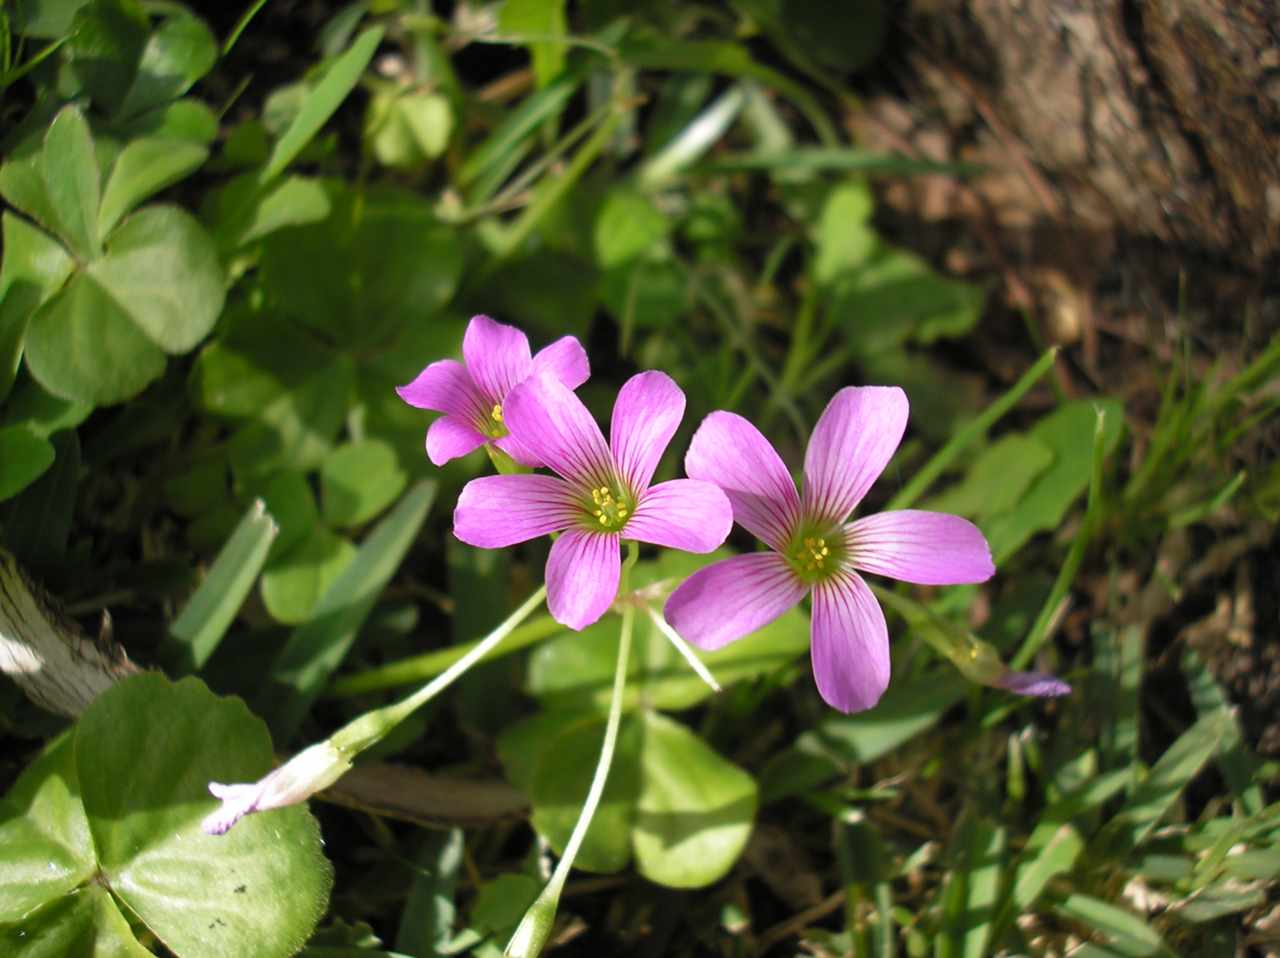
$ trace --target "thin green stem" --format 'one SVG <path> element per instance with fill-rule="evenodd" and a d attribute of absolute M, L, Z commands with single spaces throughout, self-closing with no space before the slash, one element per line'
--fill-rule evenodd
<path fill-rule="evenodd" d="M 532 958 L 539 954 L 549 935 L 558 902 L 569 873 L 602 797 L 614 755 L 620 724 L 632 635 L 634 607 L 626 604 L 622 611 L 622 625 L 609 711 L 599 759 L 581 813 L 554 872 L 536 901 L 530 907 L 503 953 L 514 958 Z M 623 568 L 624 581 L 638 551 L 632 542 L 631 551 Z"/>
<path fill-rule="evenodd" d="M 619 647 L 604 738 L 599 759 L 582 812 L 549 884 L 555 887 L 557 897 L 566 879 L 587 832 L 603 794 L 613 758 L 620 724 L 633 626 L 634 612 L 628 609 L 623 612 Z"/>
<path fill-rule="evenodd" d="M 907 509 L 923 495 L 965 448 L 985 434 L 1053 365 L 1058 349 L 1053 347 L 1044 353 L 1034 366 L 1023 375 L 1016 384 L 961 430 L 925 464 L 887 506 L 887 510 Z"/>
<path fill-rule="evenodd" d="M 646 603 L 645 607 L 648 615 L 653 624 L 661 631 L 700 679 L 715 692 L 718 693 L 723 690 L 707 667 L 688 644 L 665 619 L 662 613 L 652 606 Z"/>
<path fill-rule="evenodd" d="M 1083 560 L 1091 539 L 1101 522 L 1101 480 L 1105 446 L 1105 414 L 1099 408 L 1096 418 L 1087 506 L 1081 530 L 1075 537 L 1047 599 L 1011 664 L 1014 669 L 1024 669 L 1048 637 L 1051 624 L 1058 618 L 1058 611 L 1067 594 Z"/>
<path fill-rule="evenodd" d="M 475 649 L 480 642 L 467 642 L 424 653 L 336 680 L 325 693 L 330 698 L 346 698 L 422 682 L 439 674 Z M 550 637 L 564 632 L 565 627 L 546 614 L 536 617 L 512 630 L 507 641 L 497 648 L 492 648 L 483 661 L 489 661 L 505 656 Z"/>
<path fill-rule="evenodd" d="M 255 0 L 245 11 L 235 25 L 223 45 L 221 53 L 223 57 L 227 56 L 251 21 L 266 4 L 267 0 Z"/>
<path fill-rule="evenodd" d="M 537 590 L 501 624 L 434 679 L 402 700 L 366 713 L 351 721 L 331 737 L 333 745 L 350 758 L 374 744 L 411 714 L 448 686 L 501 642 L 542 603 L 546 595 L 545 584 Z"/>
<path fill-rule="evenodd" d="M 581 146 L 559 178 L 553 182 L 546 183 L 504 236 L 500 249 L 496 250 L 495 262 L 505 260 L 520 249 L 528 237 L 550 211 L 581 178 L 610 142 L 623 115 L 630 107 L 618 99 L 613 99 L 609 113 L 586 142 Z"/>

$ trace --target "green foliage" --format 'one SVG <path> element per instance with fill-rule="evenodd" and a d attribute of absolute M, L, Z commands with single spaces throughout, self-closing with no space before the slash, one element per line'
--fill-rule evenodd
<path fill-rule="evenodd" d="M 4 800 L 0 836 L 6 864 L 0 876 L 0 938 L 11 955 L 104 953 L 150 955 L 137 937 L 161 941 L 177 955 L 224 954 L 291 955 L 305 942 L 324 909 L 331 882 L 330 871 L 321 854 L 318 825 L 303 808 L 293 808 L 222 839 L 202 834 L 198 822 L 215 804 L 206 791 L 207 781 L 251 779 L 271 767 L 272 753 L 264 725 L 238 701 L 214 697 L 196 678 L 174 684 L 153 673 L 121 682 L 99 697 L 71 731 L 57 739 L 26 771 Z"/>
<path fill-rule="evenodd" d="M 37 155 L 12 158 L 0 168 L 0 194 L 69 246 L 69 256 L 48 237 L 6 217 L 6 251 L 13 236 L 17 260 L 10 271 L 10 255 L 5 256 L 6 286 L 15 288 L 19 304 L 8 321 L 14 330 L 26 325 L 21 345 L 33 376 L 54 395 L 101 405 L 119 402 L 136 395 L 164 371 L 165 355 L 187 352 L 213 329 L 224 299 L 224 276 L 210 237 L 190 215 L 173 207 L 151 206 L 120 222 L 122 216 L 158 189 L 196 168 L 206 155 L 203 148 L 177 143 L 161 167 L 154 164 L 155 153 L 166 149 L 159 141 L 135 141 L 117 157 L 104 201 L 93 139 L 81 111 L 68 106 L 57 114 Z M 150 169 L 139 168 L 150 157 Z"/>
<path fill-rule="evenodd" d="M 653 711 L 643 710 L 625 718 L 604 798 L 594 818 L 576 864 L 587 870 L 609 872 L 620 870 L 634 858 L 638 871 L 650 880 L 675 888 L 699 888 L 719 880 L 734 864 L 749 836 L 757 802 L 757 784 L 745 771 L 724 759 L 681 725 Z M 533 805 L 533 824 L 555 848 L 562 849 L 578 817 L 603 736 L 604 720 L 571 712 L 547 712 L 510 728 L 498 742 L 510 777 L 528 793 Z"/>
<path fill-rule="evenodd" d="M 829 395 L 848 383 L 901 383 L 912 401 L 909 437 L 868 505 L 920 506 L 971 517 L 991 543 L 998 575 L 988 584 L 932 594 L 914 589 L 884 603 L 893 640 L 893 683 L 874 711 L 820 711 L 808 676 L 809 612 L 803 603 L 756 633 L 713 653 L 693 652 L 724 690 L 714 694 L 692 671 L 647 609 L 658 610 L 676 582 L 728 552 L 693 558 L 670 550 L 642 559 L 617 754 L 578 867 L 613 874 L 565 896 L 556 932 L 596 953 L 1228 954 L 1247 924 L 1274 907 L 1280 820 L 1266 801 L 1276 770 L 1250 752 L 1219 642 L 1162 653 L 1155 681 L 1148 640 L 1153 621 L 1182 625 L 1153 596 L 1188 596 L 1167 548 L 1184 538 L 1211 548 L 1280 513 L 1280 470 L 1268 459 L 1280 341 L 1208 369 L 1189 340 L 1161 373 L 1157 411 L 1144 385 L 1102 376 L 1109 393 L 1085 396 L 1055 384 L 1054 369 L 1076 367 L 1001 321 L 982 277 L 948 276 L 909 247 L 910 229 L 886 239 L 875 215 L 883 177 L 966 176 L 975 168 L 856 148 L 841 131 L 860 108 L 849 79 L 874 63 L 888 33 L 888 4 L 567 4 L 563 0 L 510 0 L 494 9 L 457 5 L 450 20 L 415 0 L 349 3 L 278 61 L 258 63 L 290 11 L 251 2 L 220 42 L 182 2 L 30 0 L 0 6 L 0 88 L 7 94 L 0 192 L 0 543 L 68 600 L 77 616 L 111 606 L 118 638 L 137 661 L 195 674 L 241 699 L 219 698 L 193 677 L 173 684 L 151 672 L 104 695 L 32 763 L 0 806 L 0 951 L 9 954 L 498 955 L 563 851 L 586 797 L 605 727 L 619 640 L 616 615 L 579 633 L 531 616 L 459 684 L 378 744 L 379 754 L 434 775 L 506 776 L 529 800 L 529 823 L 447 832 L 390 831 L 374 812 L 436 822 L 411 788 L 332 834 L 326 851 L 342 865 L 330 924 L 308 940 L 329 895 L 330 871 L 311 817 L 296 807 L 249 817 L 218 839 L 198 831 L 210 781 L 252 781 L 274 764 L 263 721 L 280 751 L 297 749 L 382 703 L 390 688 L 438 677 L 537 586 L 547 544 L 478 554 L 450 531 L 458 490 L 490 470 L 473 454 L 436 471 L 422 454 L 429 414 L 407 406 L 395 394 L 431 361 L 458 357 L 466 318 L 480 311 L 522 328 L 535 348 L 576 334 L 590 350 L 593 378 L 579 392 L 603 414 L 618 384 L 637 368 L 668 370 L 687 394 L 687 413 L 657 479 L 679 477 L 684 448 L 699 420 L 714 408 L 752 419 L 794 465 Z M 1076 693 L 1050 705 L 969 684 L 929 629 L 975 639 L 1030 665 L 1069 673 Z M 5 685 L 0 735 L 47 736 Z M 823 900 L 843 907 L 802 928 L 793 917 Z"/>

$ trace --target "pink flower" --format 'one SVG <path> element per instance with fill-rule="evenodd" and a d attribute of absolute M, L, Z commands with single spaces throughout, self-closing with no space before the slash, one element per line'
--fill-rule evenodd
<path fill-rule="evenodd" d="M 768 624 L 808 594 L 812 595 L 811 656 L 816 685 L 825 702 L 846 713 L 871 708 L 887 688 L 890 669 L 887 626 L 882 609 L 859 572 L 875 573 L 910 582 L 935 585 L 982 582 L 995 573 L 989 547 L 981 532 L 967 520 L 948 514 L 914 510 L 892 511 L 846 521 L 891 459 L 904 433 L 908 415 L 907 395 L 898 387 L 844 387 L 833 397 L 814 428 L 806 451 L 802 496 L 773 446 L 750 422 L 732 413 L 717 410 L 706 418 L 694 436 L 685 461 L 690 477 L 717 482 L 731 501 L 735 520 L 772 550 L 742 555 L 700 569 L 673 592 L 664 608 L 667 621 L 692 644 L 711 651 Z"/>
<path fill-rule="evenodd" d="M 686 400 L 678 386 L 665 373 L 650 371 L 634 376 L 624 384 L 615 401 L 608 445 L 594 419 L 576 395 L 559 380 L 547 374 L 533 375 L 511 391 L 504 406 L 506 423 L 514 438 L 558 475 L 494 475 L 470 481 L 461 492 L 454 514 L 454 533 L 463 542 L 486 549 L 503 547 L 560 531 L 550 551 L 545 573 L 550 614 L 563 624 L 577 631 L 597 621 L 611 605 L 618 589 L 621 562 L 620 541 L 624 538 L 700 553 L 711 552 L 725 540 L 734 519 L 729 500 L 716 484 L 695 479 L 677 479 L 650 486 L 652 476 L 682 417 Z"/>
<path fill-rule="evenodd" d="M 439 467 L 490 442 L 525 466 L 542 465 L 533 454 L 510 435 L 505 420 L 504 407 L 511 389 L 535 372 L 546 371 L 573 390 L 589 378 L 589 363 L 584 349 L 575 337 L 565 335 L 532 357 L 527 337 L 517 328 L 496 322 L 483 314 L 470 319 L 463 341 L 464 363 L 444 359 L 428 365 L 411 383 L 397 388 L 398 395 L 411 406 L 446 413 L 430 425 L 426 438 L 427 455 Z"/>

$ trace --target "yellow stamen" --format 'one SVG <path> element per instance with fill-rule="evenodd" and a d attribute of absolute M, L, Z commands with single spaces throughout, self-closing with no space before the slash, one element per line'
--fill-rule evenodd
<path fill-rule="evenodd" d="M 590 510 L 601 526 L 607 529 L 618 528 L 624 523 L 631 510 L 630 503 L 625 494 L 619 491 L 603 485 L 591 489 L 592 502 L 597 508 Z"/>
<path fill-rule="evenodd" d="M 810 536 L 803 539 L 801 549 L 797 550 L 795 558 L 806 571 L 817 571 L 823 567 L 826 559 L 830 554 L 830 549 L 823 538 Z"/>

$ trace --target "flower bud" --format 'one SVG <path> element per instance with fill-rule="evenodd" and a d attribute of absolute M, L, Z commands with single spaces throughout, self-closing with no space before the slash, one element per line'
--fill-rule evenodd
<path fill-rule="evenodd" d="M 221 806 L 202 820 L 201 829 L 208 834 L 221 836 L 245 815 L 299 803 L 334 783 L 351 768 L 351 762 L 327 740 L 306 749 L 255 783 L 223 784 L 210 781 L 208 790 L 222 802 Z"/>

